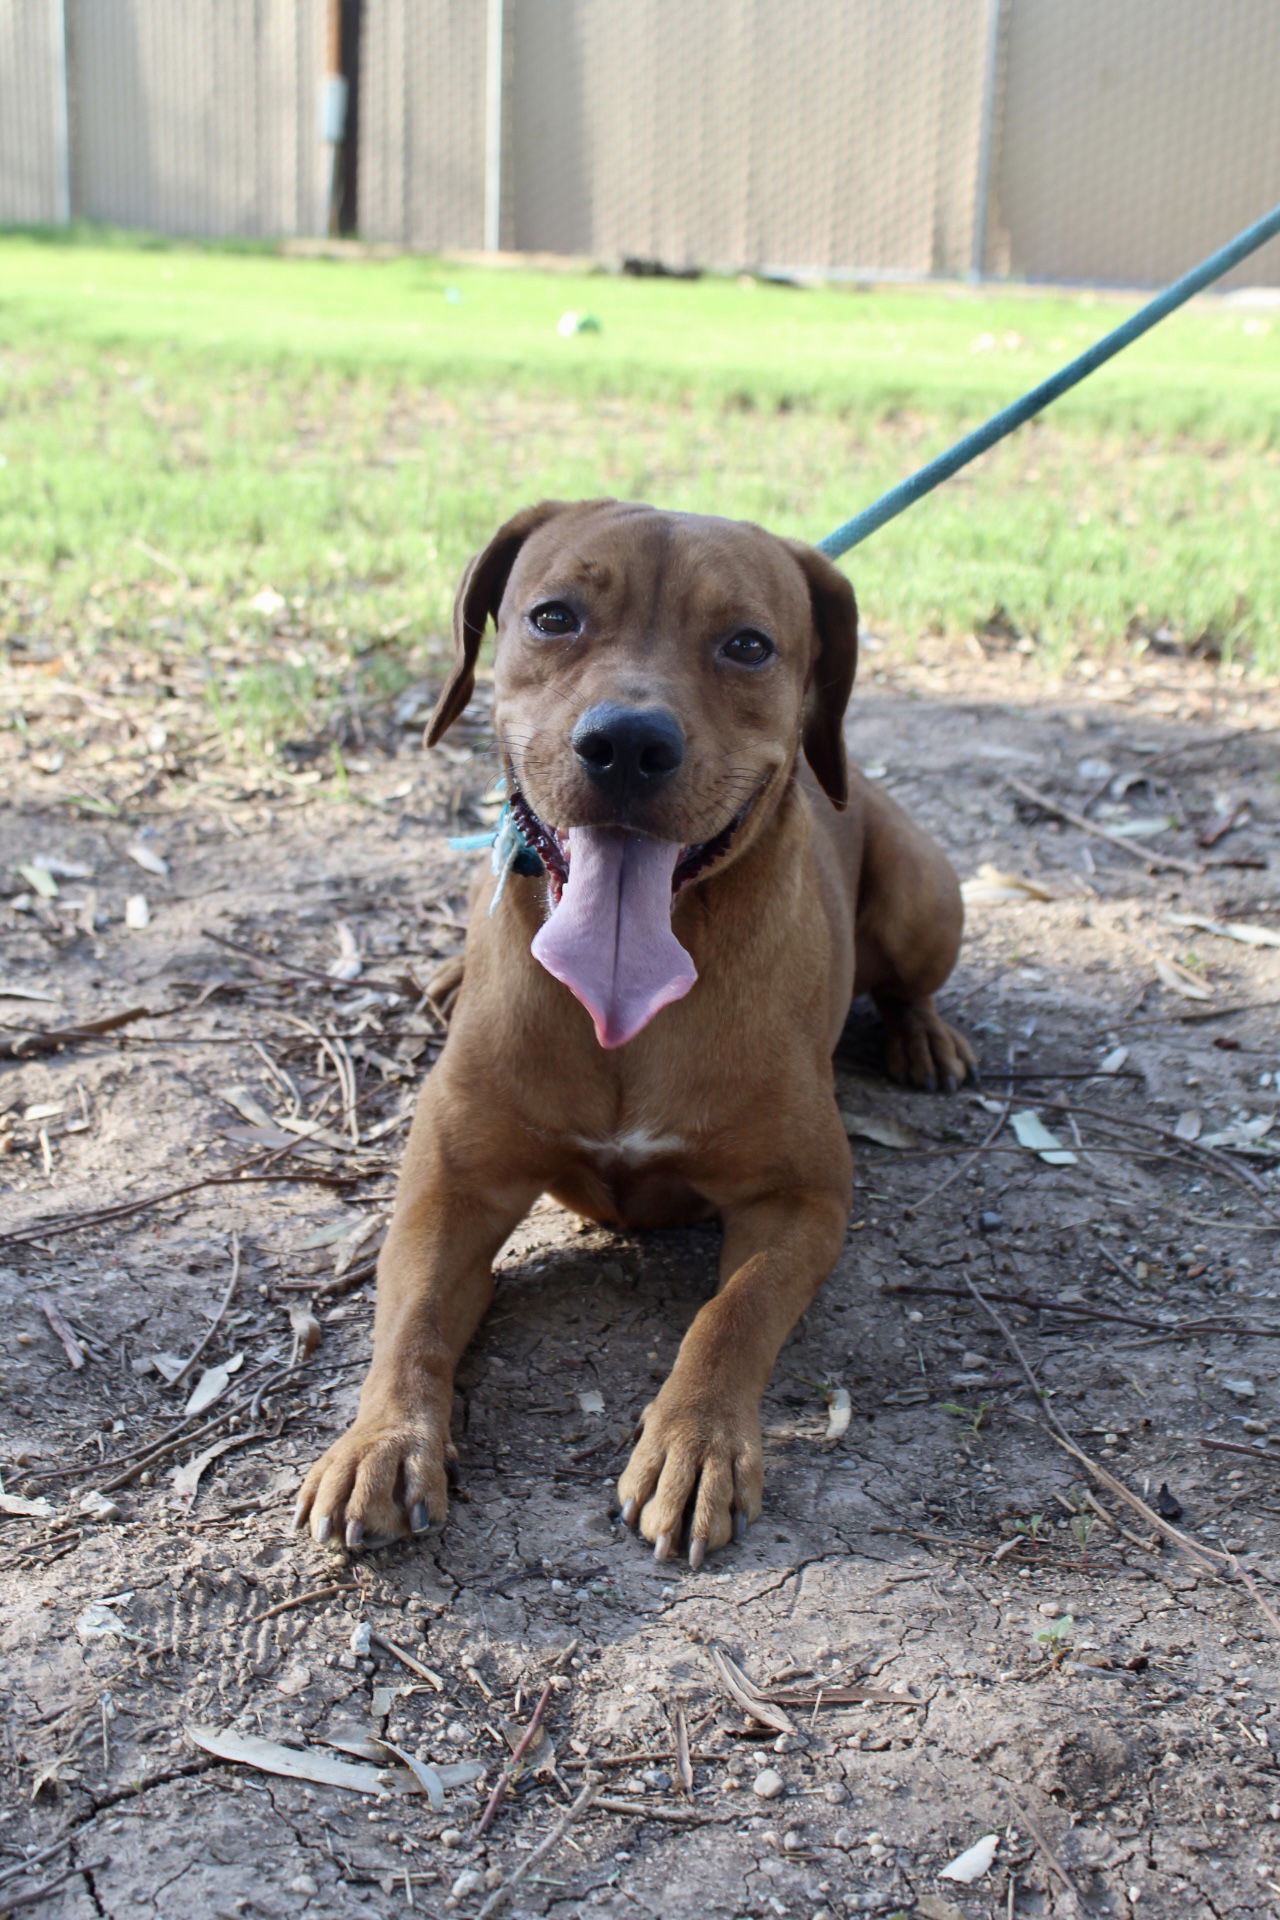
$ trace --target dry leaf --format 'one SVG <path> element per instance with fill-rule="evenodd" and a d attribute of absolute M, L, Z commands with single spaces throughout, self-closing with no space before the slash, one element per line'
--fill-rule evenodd
<path fill-rule="evenodd" d="M 49 899 L 57 897 L 59 890 L 57 882 L 47 867 L 34 861 L 18 864 L 17 871 L 40 898 Z"/>
<path fill-rule="evenodd" d="M 1033 1110 L 1025 1110 L 1010 1116 L 1010 1122 L 1019 1144 L 1036 1152 L 1044 1162 L 1054 1165 L 1077 1164 L 1077 1154 L 1063 1147 L 1061 1142 L 1043 1123 Z"/>
<path fill-rule="evenodd" d="M 246 1436 L 242 1434 L 230 1436 L 214 1443 L 202 1453 L 184 1465 L 174 1468 L 171 1477 L 174 1492 L 186 1505 L 190 1505 L 194 1500 L 200 1478 L 208 1467 L 225 1452 L 242 1443 Z"/>
<path fill-rule="evenodd" d="M 988 863 L 982 863 L 971 878 L 962 883 L 961 894 L 966 906 L 1007 902 L 1052 901 L 1058 897 L 1055 892 L 1042 884 L 1027 877 L 1005 872 Z"/>
<path fill-rule="evenodd" d="M 1169 914 L 1164 917 L 1169 925 L 1202 931 L 1249 946 L 1280 949 L 1280 931 L 1249 923 L 1233 922 L 1220 922 L 1195 915 Z"/>
<path fill-rule="evenodd" d="M 1259 1144 L 1271 1130 L 1275 1119 L 1275 1114 L 1258 1115 L 1248 1120 L 1238 1120 L 1219 1132 L 1202 1137 L 1200 1144 L 1208 1148 L 1220 1148 L 1246 1152 L 1257 1149 Z"/>
<path fill-rule="evenodd" d="M 847 1134 L 887 1147 L 902 1150 L 916 1150 L 920 1144 L 919 1136 L 909 1125 L 894 1118 L 891 1114 L 873 1112 L 841 1105 L 840 1116 Z"/>
<path fill-rule="evenodd" d="M 330 978 L 341 981 L 354 981 L 361 973 L 363 965 L 355 935 L 346 921 L 339 921 L 336 928 L 339 942 L 339 957 L 327 965 L 326 972 Z"/>
<path fill-rule="evenodd" d="M 357 1791 L 382 1799 L 390 1792 L 385 1770 L 337 1759 L 332 1753 L 288 1747 L 268 1740 L 204 1726 L 187 1725 L 186 1732 L 194 1744 L 215 1757 L 288 1778 Z"/>
<path fill-rule="evenodd" d="M 225 1362 L 206 1368 L 192 1391 L 184 1408 L 184 1417 L 190 1417 L 203 1412 L 217 1400 L 226 1389 L 232 1376 L 243 1365 L 244 1355 L 242 1351 Z"/>
<path fill-rule="evenodd" d="M 986 1874 L 993 1863 L 998 1843 L 997 1835 L 987 1834 L 941 1869 L 938 1877 L 966 1884 L 971 1884 Z"/>
<path fill-rule="evenodd" d="M 1200 980 L 1185 967 L 1158 954 L 1153 954 L 1152 960 L 1158 979 L 1171 991 L 1185 998 L 1204 1001 L 1214 997 L 1214 989 Z"/>
<path fill-rule="evenodd" d="M 299 1303 L 290 1308 L 289 1319 L 295 1345 L 295 1360 L 309 1358 L 319 1345 L 322 1338 L 321 1323 L 306 1305 Z"/>
<path fill-rule="evenodd" d="M 1201 1131 L 1202 1119 L 1200 1112 L 1196 1110 L 1186 1110 L 1179 1114 L 1173 1130 L 1175 1135 L 1179 1140 L 1190 1143 L 1199 1139 Z"/>
<path fill-rule="evenodd" d="M 27 1499 L 20 1496 L 7 1494 L 0 1490 L 0 1514 L 8 1516 L 35 1519 L 51 1519 L 55 1517 L 55 1509 L 46 1498 Z"/>
<path fill-rule="evenodd" d="M 605 1407 L 603 1394 L 597 1389 L 590 1389 L 578 1392 L 577 1396 L 580 1408 L 584 1414 L 595 1415 L 603 1414 Z"/>
<path fill-rule="evenodd" d="M 1106 1075 L 1115 1075 L 1128 1059 L 1129 1049 L 1125 1046 L 1118 1046 L 1109 1052 L 1099 1064 L 1098 1073 Z"/>
<path fill-rule="evenodd" d="M 155 876 L 164 877 L 169 874 L 169 866 L 165 859 L 151 847 L 143 842 L 134 842 L 124 849 L 128 858 L 145 871 Z"/>
<path fill-rule="evenodd" d="M 851 1399 L 848 1390 L 842 1386 L 834 1389 L 828 1396 L 828 1424 L 824 1438 L 828 1441 L 834 1441 L 842 1437 L 847 1431 L 851 1421 Z"/>

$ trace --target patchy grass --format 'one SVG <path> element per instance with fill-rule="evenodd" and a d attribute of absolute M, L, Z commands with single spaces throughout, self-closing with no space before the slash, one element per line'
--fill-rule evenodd
<path fill-rule="evenodd" d="M 754 519 L 814 539 L 1112 325 L 1122 305 L 1096 297 L 936 290 L 805 290 L 717 280 L 693 284 L 464 269 L 421 258 L 356 262 L 13 237 L 0 241 L 0 518 L 5 632 L 24 648 L 74 655 L 110 648 L 174 649 L 204 665 L 219 724 L 261 747 L 335 701 L 391 690 L 440 646 L 460 565 L 500 519 L 530 497 L 608 492 Z M 871 540 L 850 562 L 870 629 L 895 640 L 998 626 L 1063 666 L 1078 647 L 1190 645 L 1280 668 L 1280 324 L 1230 303 L 1205 302 L 1159 329 L 1051 412 Z M 597 315 L 602 330 L 561 339 L 555 321 L 568 308 Z"/>

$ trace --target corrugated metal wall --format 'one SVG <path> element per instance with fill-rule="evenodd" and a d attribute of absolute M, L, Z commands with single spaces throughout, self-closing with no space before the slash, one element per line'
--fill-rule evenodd
<path fill-rule="evenodd" d="M 486 0 L 366 0 L 362 29 L 359 179 L 359 226 L 362 235 L 428 251 L 445 247 L 480 248 L 484 240 L 484 215 Z"/>
<path fill-rule="evenodd" d="M 0 219 L 13 223 L 57 223 L 68 219 L 68 198 L 62 10 L 56 0 L 0 0 Z"/>
<path fill-rule="evenodd" d="M 1145 285 L 1168 281 L 1280 200 L 1280 3 L 1276 0 L 1013 0 L 1006 0 L 1005 70 L 987 266 L 1000 275 Z M 1238 269 L 1224 284 L 1280 284 L 1280 242 L 1272 242 Z"/>
<path fill-rule="evenodd" d="M 501 244 L 527 250 L 726 267 L 773 265 L 851 273 L 963 274 L 985 232 L 984 269 L 998 276 L 1150 284 L 1168 279 L 1280 198 L 1280 0 L 833 0 L 505 0 Z M 318 132 L 327 0 L 0 0 L 0 221 L 53 221 L 74 214 L 180 234 L 279 236 L 323 234 L 328 224 L 326 153 Z M 482 247 L 486 231 L 486 57 L 494 0 L 364 0 L 360 71 L 359 226 L 362 236 L 421 249 Z M 989 191 L 977 218 L 988 25 L 999 22 Z M 1280 242 L 1235 273 L 1235 282 L 1280 284 Z M 70 98 L 70 159 L 61 117 Z"/>
<path fill-rule="evenodd" d="M 72 200 L 78 216 L 180 234 L 263 237 L 324 232 L 327 227 L 327 181 L 318 127 L 319 95 L 324 63 L 324 0 L 67 0 L 67 37 L 72 123 Z"/>
<path fill-rule="evenodd" d="M 634 254 L 720 267 L 767 263 L 922 274 L 965 271 L 970 262 L 986 0 L 729 0 L 628 0 L 521 0 L 512 8 L 510 226 L 515 247 L 612 256 Z"/>

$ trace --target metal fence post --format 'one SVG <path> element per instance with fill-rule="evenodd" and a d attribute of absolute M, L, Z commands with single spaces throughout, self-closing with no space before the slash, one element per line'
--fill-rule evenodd
<path fill-rule="evenodd" d="M 487 0 L 485 67 L 485 141 L 483 242 L 486 252 L 496 252 L 502 249 L 503 194 L 502 189 L 504 120 L 505 38 L 505 0 Z"/>
<path fill-rule="evenodd" d="M 72 185 L 66 7 L 65 0 L 51 0 L 50 19 L 53 46 L 52 51 L 53 131 L 56 170 L 54 219 L 57 224 L 69 225 L 72 217 Z"/>
<path fill-rule="evenodd" d="M 1001 35 L 1003 22 L 1004 0 L 987 0 L 987 26 L 981 107 L 971 262 L 968 278 L 977 282 L 984 278 L 988 227 L 988 217 L 999 76 Z"/>

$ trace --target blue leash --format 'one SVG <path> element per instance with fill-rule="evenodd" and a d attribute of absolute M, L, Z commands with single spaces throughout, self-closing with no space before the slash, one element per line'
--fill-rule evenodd
<path fill-rule="evenodd" d="M 1270 239 L 1280 234 L 1279 204 L 1080 355 L 922 467 L 820 541 L 817 549 L 833 559 L 846 553 L 1070 389 Z M 493 868 L 500 882 L 489 911 L 496 906 L 509 871 L 533 876 L 544 871 L 540 857 L 523 839 L 515 825 L 508 802 L 495 829 L 451 838 L 448 845 L 459 852 L 492 848 Z"/>
<path fill-rule="evenodd" d="M 1188 300 L 1280 232 L 1279 204 L 1076 358 L 938 456 L 817 543 L 818 549 L 832 559 L 844 554 L 1058 398 Z"/>

